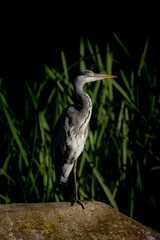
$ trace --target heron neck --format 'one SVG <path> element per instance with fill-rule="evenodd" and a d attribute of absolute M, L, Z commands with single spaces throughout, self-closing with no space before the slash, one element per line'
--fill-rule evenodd
<path fill-rule="evenodd" d="M 86 93 L 84 92 L 80 98 L 81 98 L 82 107 L 83 111 L 89 112 L 87 111 L 92 110 L 92 104 L 90 96 Z"/>
<path fill-rule="evenodd" d="M 78 97 L 78 99 L 79 99 L 82 106 L 82 110 L 81 111 L 84 115 L 88 115 L 89 112 L 91 116 L 92 108 L 92 104 L 90 96 L 85 92 L 83 90 L 83 86 L 81 86 L 81 88 L 76 89 L 76 93 Z"/>

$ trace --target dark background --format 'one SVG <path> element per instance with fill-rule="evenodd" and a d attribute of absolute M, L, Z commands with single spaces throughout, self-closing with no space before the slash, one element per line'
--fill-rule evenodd
<path fill-rule="evenodd" d="M 89 38 L 92 44 L 96 43 L 100 46 L 101 52 L 105 51 L 107 41 L 109 40 L 112 49 L 117 54 L 118 48 L 120 49 L 112 33 L 104 30 L 94 30 L 94 32 L 84 30 L 79 32 L 66 29 L 61 32 L 57 32 L 54 28 L 49 31 L 42 29 L 35 32 L 25 28 L 12 28 L 3 34 L 2 35 L 0 41 L 0 77 L 2 77 L 13 84 L 19 84 L 23 83 L 24 78 L 30 81 L 33 81 L 39 79 L 44 79 L 44 65 L 46 64 L 52 67 L 61 69 L 61 58 L 60 54 L 62 50 L 65 52 L 68 65 L 69 66 L 78 60 L 79 56 L 79 50 L 80 40 L 81 36 L 85 40 Z M 115 32 L 119 37 L 132 56 L 132 63 L 125 62 L 127 59 L 124 52 L 118 52 L 120 56 L 119 60 L 125 65 L 131 64 L 136 67 L 139 63 L 141 54 L 143 50 L 146 40 L 149 36 L 149 47 L 147 55 L 150 67 L 156 66 L 158 70 L 160 61 L 159 58 L 159 43 L 160 37 L 158 36 L 158 32 L 149 33 L 143 32 L 125 32 Z"/>

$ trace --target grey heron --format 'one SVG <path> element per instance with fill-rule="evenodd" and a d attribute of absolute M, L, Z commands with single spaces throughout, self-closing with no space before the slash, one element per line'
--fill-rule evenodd
<path fill-rule="evenodd" d="M 70 174 L 73 168 L 74 179 L 75 193 L 75 200 L 72 205 L 76 202 L 81 205 L 84 210 L 83 203 L 79 200 L 77 190 L 77 182 L 76 178 L 77 164 L 77 160 L 83 151 L 87 140 L 88 134 L 89 122 L 91 117 L 92 111 L 92 102 L 90 97 L 87 93 L 83 91 L 83 86 L 85 83 L 92 82 L 99 80 L 111 78 L 115 78 L 116 76 L 109 75 L 105 74 L 98 74 L 93 72 L 89 70 L 83 70 L 75 79 L 73 84 L 75 92 L 79 101 L 79 105 L 75 104 L 69 106 L 63 111 L 58 120 L 54 128 L 53 132 L 51 149 L 52 153 L 52 157 L 54 161 L 55 165 L 56 177 L 59 184 L 66 183 Z"/>

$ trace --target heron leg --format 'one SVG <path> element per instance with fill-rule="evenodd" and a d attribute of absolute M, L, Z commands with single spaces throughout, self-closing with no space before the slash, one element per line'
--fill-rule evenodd
<path fill-rule="evenodd" d="M 82 205 L 80 206 L 84 209 L 83 203 L 78 199 L 77 183 L 77 175 L 76 177 L 77 173 L 77 160 L 75 160 L 74 163 L 73 170 L 74 178 L 75 192 L 75 200 L 72 205 L 72 206 L 76 203 L 78 203 L 80 205 Z"/>

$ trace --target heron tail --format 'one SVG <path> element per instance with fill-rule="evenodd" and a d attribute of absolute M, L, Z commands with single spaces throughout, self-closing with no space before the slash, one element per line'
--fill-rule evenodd
<path fill-rule="evenodd" d="M 63 183 L 67 182 L 69 175 L 73 168 L 74 162 L 72 163 L 65 163 L 62 168 L 62 173 L 60 177 L 60 182 Z"/>

